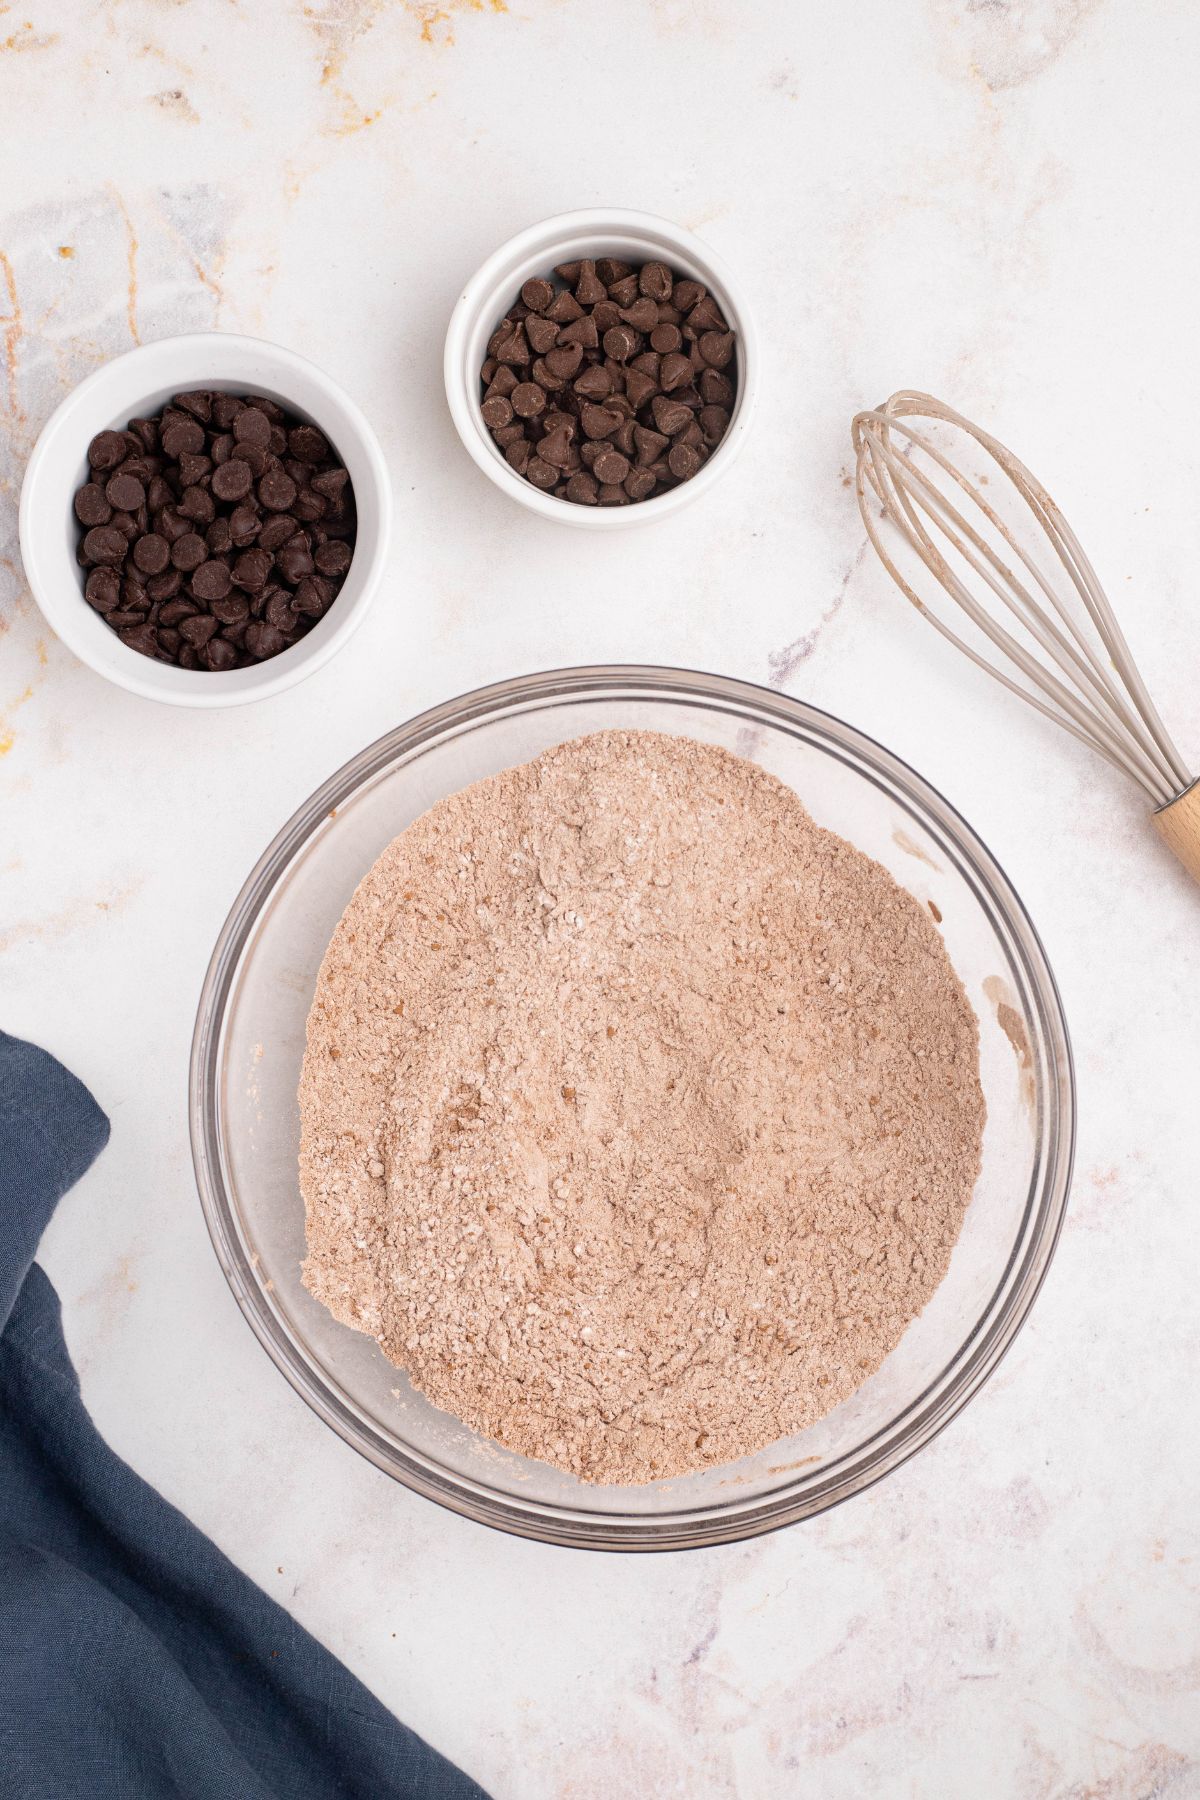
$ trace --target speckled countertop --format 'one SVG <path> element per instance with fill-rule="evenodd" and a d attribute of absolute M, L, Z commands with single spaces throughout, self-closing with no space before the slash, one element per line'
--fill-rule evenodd
<path fill-rule="evenodd" d="M 1200 1516 L 1197 1028 L 1200 898 L 1144 829 L 1136 796 L 969 671 L 901 606 L 868 558 L 848 483 L 848 416 L 898 385 L 930 386 L 986 420 L 1050 480 L 1119 603 L 1151 687 L 1193 759 L 1198 755 L 1195 91 L 1200 15 L 1177 0 L 868 0 L 851 8 L 672 0 L 271 0 L 24 1 L 0 8 L 0 114 L 6 122 L 0 281 L 0 1020 L 51 1047 L 88 1081 L 114 1119 L 110 1150 L 57 1216 L 44 1247 L 89 1405 L 110 1441 L 405 1718 L 506 1800 L 625 1798 L 1127 1800 L 1200 1795 Z M 604 659 L 689 664 L 776 684 L 852 720 L 911 761 L 967 815 L 1006 866 L 1043 934 L 1073 1029 L 1081 1093 L 1078 1171 L 1065 1237 L 1032 1319 L 994 1381 L 934 1445 L 872 1492 L 811 1524 L 732 1549 L 629 1561 L 550 1550 L 488 1533 L 402 1491 L 334 1439 L 277 1375 L 244 1325 L 207 1244 L 185 1145 L 185 1067 L 194 1007 L 208 951 L 235 891 L 269 836 L 320 780 L 373 736 L 434 701 L 518 670 Z M 134 700 L 80 668 L 44 627 L 20 579 L 15 511 L 22 463 L 41 423 L 69 384 L 133 341 L 210 326 L 272 336 L 315 358 L 366 405 L 396 480 L 392 579 L 352 647 L 311 682 L 261 707 L 197 717 Z M 699 231 L 739 270 L 756 304 L 770 363 L 760 417 L 742 460 L 706 503 L 648 532 L 590 541 L 530 518 L 482 480 L 455 439 L 441 396 L 440 340 L 458 285 L 500 238 L 547 212 L 607 202 L 667 213 Z"/>

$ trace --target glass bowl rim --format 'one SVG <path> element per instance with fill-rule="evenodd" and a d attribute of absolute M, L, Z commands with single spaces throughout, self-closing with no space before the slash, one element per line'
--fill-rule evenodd
<path fill-rule="evenodd" d="M 193 1162 L 202 1210 L 217 1258 L 245 1318 L 280 1372 L 320 1418 L 369 1461 L 403 1485 L 478 1523 L 543 1542 L 603 1550 L 676 1550 L 739 1541 L 827 1510 L 871 1486 L 925 1446 L 958 1414 L 996 1369 L 1028 1315 L 1050 1265 L 1065 1215 L 1075 1149 L 1076 1105 L 1073 1055 L 1059 991 L 1039 935 L 1001 866 L 956 808 L 905 762 L 858 728 L 806 702 L 738 678 L 667 666 L 600 664 L 540 671 L 492 683 L 437 704 L 382 735 L 343 764 L 295 811 L 260 856 L 232 904 L 212 952 L 198 1003 L 189 1067 L 189 1125 Z M 885 1426 L 825 1467 L 815 1482 L 801 1473 L 767 1493 L 652 1516 L 529 1501 L 396 1453 L 395 1447 L 340 1397 L 316 1362 L 302 1354 L 281 1325 L 240 1241 L 224 1173 L 220 1109 L 220 1054 L 228 1001 L 266 905 L 295 858 L 340 806 L 400 758 L 501 715 L 605 696 L 666 698 L 738 712 L 750 722 L 788 729 L 872 779 L 934 839 L 969 887 L 1023 977 L 1022 1006 L 1036 1024 L 1039 1132 L 1035 1167 L 1016 1240 L 983 1313 L 938 1375 Z"/>

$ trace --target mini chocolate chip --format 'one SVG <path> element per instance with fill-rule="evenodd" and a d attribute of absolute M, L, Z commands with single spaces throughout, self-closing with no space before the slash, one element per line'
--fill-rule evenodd
<path fill-rule="evenodd" d="M 113 564 L 122 562 L 126 552 L 127 540 L 121 531 L 112 524 L 94 526 L 86 534 L 83 541 L 83 551 L 91 564 Z"/>
<path fill-rule="evenodd" d="M 734 339 L 732 333 L 713 330 L 704 333 L 698 340 L 698 347 L 701 355 L 708 366 L 719 370 L 727 367 L 733 356 Z"/>
<path fill-rule="evenodd" d="M 129 648 L 149 657 L 154 657 L 158 649 L 157 631 L 152 624 L 146 622 L 119 632 L 120 641 Z"/>
<path fill-rule="evenodd" d="M 625 395 L 635 410 L 640 410 L 658 391 L 658 385 L 652 376 L 640 370 L 631 367 L 625 373 Z"/>
<path fill-rule="evenodd" d="M 583 348 L 576 343 L 562 345 L 549 352 L 544 359 L 546 366 L 560 382 L 572 379 L 580 368 L 583 360 Z"/>
<path fill-rule="evenodd" d="M 169 506 L 164 506 L 155 520 L 155 530 L 171 544 L 194 528 L 192 522 L 180 515 L 176 508 Z"/>
<path fill-rule="evenodd" d="M 189 599 L 174 599 L 163 605 L 159 616 L 161 625 L 171 628 L 177 627 L 182 620 L 195 614 L 199 610 Z"/>
<path fill-rule="evenodd" d="M 176 567 L 172 567 L 160 574 L 149 578 L 146 584 L 146 592 L 149 599 L 156 604 L 172 601 L 181 589 L 183 578 L 181 571 Z"/>
<path fill-rule="evenodd" d="M 291 429 L 288 434 L 288 444 L 291 455 L 301 462 L 308 464 L 319 463 L 330 456 L 330 448 L 322 433 L 310 425 L 301 425 Z"/>
<path fill-rule="evenodd" d="M 596 458 L 592 466 L 595 476 L 603 483 L 623 483 L 630 472 L 630 465 L 628 459 L 615 449 L 606 446 L 602 454 Z"/>
<path fill-rule="evenodd" d="M 218 637 L 212 639 L 202 648 L 201 659 L 208 669 L 214 672 L 223 672 L 233 667 L 237 659 L 235 646 L 222 638 Z M 269 651 L 263 654 L 273 654 Z"/>
<path fill-rule="evenodd" d="M 714 405 L 728 410 L 732 408 L 734 393 L 732 383 L 723 375 L 716 370 L 706 367 L 701 373 L 698 380 L 698 388 L 703 405 Z"/>
<path fill-rule="evenodd" d="M 598 498 L 600 505 L 623 505 L 628 503 L 629 498 L 624 489 L 621 485 L 607 483 L 600 486 Z"/>
<path fill-rule="evenodd" d="M 259 548 L 274 552 L 292 536 L 295 528 L 295 522 L 286 512 L 269 518 L 262 527 L 256 540 Z"/>
<path fill-rule="evenodd" d="M 658 306 L 654 300 L 644 296 L 625 308 L 621 315 L 623 322 L 642 333 L 651 333 L 658 324 Z"/>
<path fill-rule="evenodd" d="M 624 488 L 631 501 L 641 501 L 649 497 L 657 484 L 655 476 L 646 469 L 632 469 L 624 481 Z"/>
<path fill-rule="evenodd" d="M 180 500 L 178 510 L 181 516 L 188 518 L 206 526 L 213 521 L 216 509 L 213 496 L 207 489 L 196 485 L 185 488 Z"/>
<path fill-rule="evenodd" d="M 230 432 L 235 420 L 243 408 L 243 402 L 235 395 L 217 392 L 213 394 L 212 407 L 212 423 L 223 433 Z"/>
<path fill-rule="evenodd" d="M 624 363 L 635 353 L 638 347 L 637 336 L 628 326 L 618 324 L 605 331 L 603 339 L 603 346 L 606 356 L 619 363 Z"/>
<path fill-rule="evenodd" d="M 729 426 L 730 415 L 722 406 L 709 405 L 701 408 L 697 416 L 698 424 L 707 445 L 714 446 L 721 440 Z"/>
<path fill-rule="evenodd" d="M 599 345 L 599 331 L 594 317 L 589 315 L 562 327 L 557 334 L 560 346 L 576 345 L 585 350 L 596 350 Z"/>
<path fill-rule="evenodd" d="M 706 288 L 700 283 L 690 279 L 683 279 L 675 282 L 670 296 L 671 304 L 682 314 L 687 314 L 706 296 Z"/>
<path fill-rule="evenodd" d="M 163 452 L 171 458 L 176 458 L 185 453 L 202 453 L 205 447 L 205 435 L 203 427 L 197 420 L 189 418 L 170 425 L 162 431 L 160 441 Z"/>
<path fill-rule="evenodd" d="M 115 569 L 107 566 L 93 568 L 88 577 L 84 592 L 88 601 L 99 613 L 110 613 L 118 604 L 120 596 L 120 581 Z"/>
<path fill-rule="evenodd" d="M 352 560 L 352 553 L 348 545 L 340 541 L 334 540 L 319 545 L 314 553 L 314 560 L 317 571 L 322 575 L 328 577 L 337 577 L 345 574 Z"/>
<path fill-rule="evenodd" d="M 539 455 L 533 455 L 528 465 L 526 475 L 534 486 L 544 489 L 552 487 L 557 479 L 557 470 Z"/>
<path fill-rule="evenodd" d="M 190 533 L 174 542 L 171 551 L 171 560 L 174 566 L 186 573 L 196 569 L 205 561 L 207 554 L 205 542 L 198 534 Z"/>
<path fill-rule="evenodd" d="M 560 328 L 553 320 L 532 316 L 525 322 L 526 338 L 534 353 L 540 355 L 553 348 L 559 338 Z"/>
<path fill-rule="evenodd" d="M 675 400 L 659 395 L 652 400 L 651 409 L 657 429 L 669 436 L 673 436 L 684 429 L 691 419 L 690 409 Z"/>
<path fill-rule="evenodd" d="M 235 502 L 244 498 L 251 490 L 253 482 L 252 470 L 247 462 L 235 456 L 215 469 L 212 478 L 212 494 L 222 502 Z"/>
<path fill-rule="evenodd" d="M 245 406 L 255 408 L 265 414 L 273 426 L 282 427 L 286 425 L 288 416 L 282 406 L 270 398 L 256 394 L 247 394 L 244 398 Z"/>
<path fill-rule="evenodd" d="M 570 292 L 563 290 L 558 294 L 546 313 L 546 318 L 560 325 L 567 324 L 581 317 L 583 310 L 579 303 Z"/>
<path fill-rule="evenodd" d="M 223 562 L 212 558 L 201 562 L 194 570 L 191 580 L 191 591 L 199 599 L 210 602 L 220 599 L 229 593 L 232 582 L 230 568 Z"/>
<path fill-rule="evenodd" d="M 286 634 L 292 630 L 295 624 L 295 613 L 292 596 L 282 589 L 275 589 L 264 610 L 264 617 L 267 623 Z"/>
<path fill-rule="evenodd" d="M 175 407 L 191 414 L 206 425 L 209 421 L 212 414 L 213 394 L 206 390 L 195 390 L 176 395 L 173 403 Z"/>
<path fill-rule="evenodd" d="M 78 489 L 74 497 L 74 508 L 77 518 L 85 527 L 106 525 L 111 518 L 113 509 L 106 496 L 104 489 L 98 483 L 90 482 Z"/>
<path fill-rule="evenodd" d="M 282 632 L 263 621 L 256 621 L 247 627 L 244 641 L 246 650 L 259 661 L 277 655 L 285 646 L 286 641 Z"/>
<path fill-rule="evenodd" d="M 267 450 L 250 442 L 236 444 L 236 458 L 244 462 L 255 479 L 259 478 L 268 468 L 277 464 L 278 460 Z"/>
<path fill-rule="evenodd" d="M 567 466 L 571 444 L 570 436 L 564 427 L 546 434 L 538 444 L 538 454 L 541 460 L 558 470 Z"/>
<path fill-rule="evenodd" d="M 162 573 L 167 567 L 170 561 L 171 549 L 167 539 L 158 532 L 153 532 L 140 537 L 134 544 L 132 554 L 134 564 L 145 574 L 154 575 Z"/>
<path fill-rule="evenodd" d="M 90 467 L 96 471 L 112 470 L 125 460 L 128 448 L 123 434 L 111 430 L 99 432 L 88 445 L 87 458 Z"/>
<path fill-rule="evenodd" d="M 262 505 L 272 511 L 284 513 L 294 502 L 297 492 L 296 484 L 281 468 L 267 469 L 258 482 L 257 493 Z"/>
<path fill-rule="evenodd" d="M 531 351 L 523 325 L 517 324 L 499 344 L 496 351 L 497 360 L 503 364 L 522 366 L 529 363 L 531 359 Z"/>
<path fill-rule="evenodd" d="M 675 282 L 669 269 L 663 262 L 653 261 L 643 265 L 639 273 L 639 292 L 654 300 L 662 301 L 671 299 Z"/>
<path fill-rule="evenodd" d="M 250 616 L 250 601 L 244 593 L 233 590 L 221 594 L 208 597 L 210 613 L 224 626 L 240 624 L 248 620 Z"/>
<path fill-rule="evenodd" d="M 324 496 L 307 487 L 297 493 L 296 500 L 292 503 L 291 512 L 295 518 L 305 523 L 315 523 L 324 517 L 328 504 Z"/>
<path fill-rule="evenodd" d="M 621 413 L 612 407 L 584 404 L 581 410 L 581 422 L 584 433 L 589 439 L 598 439 L 610 436 L 621 423 Z"/>
<path fill-rule="evenodd" d="M 574 383 L 574 391 L 585 398 L 593 400 L 604 398 L 612 392 L 614 383 L 612 375 L 602 366 L 597 365 L 586 368 Z"/>
<path fill-rule="evenodd" d="M 632 273 L 608 284 L 608 298 L 621 307 L 628 307 L 636 299 L 638 292 L 638 279 L 636 273 Z"/>
<path fill-rule="evenodd" d="M 525 282 L 521 290 L 521 299 L 532 313 L 542 313 L 551 303 L 554 297 L 554 289 L 549 281 L 539 278 L 533 278 Z"/>
<path fill-rule="evenodd" d="M 212 473 L 213 464 L 209 455 L 186 453 L 179 460 L 179 479 L 185 489 L 199 484 Z"/>
<path fill-rule="evenodd" d="M 691 445 L 678 443 L 673 445 L 668 457 L 668 465 L 672 474 L 681 481 L 689 479 L 699 470 L 702 458 L 699 451 Z"/>
<path fill-rule="evenodd" d="M 654 351 L 663 354 L 680 351 L 683 342 L 682 334 L 675 324 L 659 324 L 650 332 L 650 343 Z"/>
<path fill-rule="evenodd" d="M 623 280 L 636 273 L 632 265 L 616 259 L 603 258 L 596 261 L 596 272 L 602 282 L 608 287 L 615 282 Z"/>
<path fill-rule="evenodd" d="M 689 383 L 692 375 L 691 361 L 688 357 L 677 352 L 672 352 L 663 356 L 660 371 L 660 385 L 665 390 L 676 389 Z"/>
<path fill-rule="evenodd" d="M 329 500 L 339 499 L 348 487 L 349 479 L 348 471 L 340 466 L 318 472 L 312 476 L 309 484 L 311 488 Z"/>
<path fill-rule="evenodd" d="M 266 584 L 272 565 L 272 558 L 269 553 L 258 548 L 244 550 L 236 559 L 232 569 L 232 580 L 235 585 L 249 592 L 256 592 Z"/>
<path fill-rule="evenodd" d="M 597 304 L 591 315 L 598 331 L 601 335 L 608 330 L 617 326 L 621 321 L 621 308 L 614 302 L 606 300 Z"/>
<path fill-rule="evenodd" d="M 271 426 L 266 414 L 257 407 L 248 405 L 238 415 L 233 424 L 233 435 L 237 443 L 252 445 L 266 451 L 270 444 Z"/>
<path fill-rule="evenodd" d="M 218 620 L 209 614 L 195 614 L 181 620 L 178 627 L 181 637 L 194 647 L 198 648 L 207 642 L 218 630 Z"/>
<path fill-rule="evenodd" d="M 598 485 L 593 475 L 584 470 L 580 470 L 571 476 L 566 486 L 565 497 L 576 504 L 596 505 L 598 496 Z"/>
<path fill-rule="evenodd" d="M 287 583 L 293 586 L 314 572 L 315 564 L 308 545 L 302 541 L 300 544 L 287 544 L 277 553 L 276 562 L 279 573 Z"/>
<path fill-rule="evenodd" d="M 535 418 L 544 411 L 547 403 L 545 392 L 539 385 L 533 382 L 526 382 L 517 385 L 512 392 L 511 401 L 512 411 L 522 418 Z"/>
<path fill-rule="evenodd" d="M 511 467 L 520 475 L 526 474 L 532 453 L 532 447 L 523 435 L 504 447 L 505 458 Z"/>
<path fill-rule="evenodd" d="M 654 462 L 669 446 L 670 439 L 664 434 L 636 423 L 634 427 L 634 437 L 639 465 L 644 467 Z"/>
<path fill-rule="evenodd" d="M 243 548 L 254 543 L 261 528 L 261 522 L 253 506 L 246 504 L 241 504 L 235 508 L 228 518 L 233 546 Z"/>
<path fill-rule="evenodd" d="M 579 275 L 574 287 L 574 297 L 577 303 L 582 306 L 592 305 L 605 299 L 607 291 L 605 286 L 598 278 L 594 262 L 583 258 L 579 266 Z"/>
<path fill-rule="evenodd" d="M 492 429 L 499 429 L 509 424 L 513 416 L 513 408 L 508 399 L 499 395 L 484 400 L 481 410 L 484 421 Z"/>

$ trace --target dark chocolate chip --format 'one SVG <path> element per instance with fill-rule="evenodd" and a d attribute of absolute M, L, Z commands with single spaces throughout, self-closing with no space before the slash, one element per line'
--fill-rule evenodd
<path fill-rule="evenodd" d="M 91 468 L 98 471 L 112 470 L 125 460 L 128 448 L 123 434 L 112 431 L 102 431 L 93 438 L 88 446 L 87 459 Z"/>
<path fill-rule="evenodd" d="M 90 482 L 79 488 L 74 497 L 74 510 L 79 521 L 86 527 L 101 526 L 107 524 L 111 518 L 113 509 L 106 496 L 104 489 L 98 483 Z"/>
<path fill-rule="evenodd" d="M 215 469 L 212 478 L 212 492 L 214 497 L 224 502 L 237 502 L 250 493 L 253 482 L 252 471 L 247 462 L 236 456 Z"/>

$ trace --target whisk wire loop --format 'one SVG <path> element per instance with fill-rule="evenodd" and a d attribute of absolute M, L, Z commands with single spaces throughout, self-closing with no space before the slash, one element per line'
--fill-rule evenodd
<path fill-rule="evenodd" d="M 1150 697 L 1106 594 L 1077 538 L 1041 482 L 1000 441 L 930 395 L 907 389 L 894 394 L 882 407 L 859 413 L 853 421 L 857 500 L 871 542 L 899 589 L 939 632 L 993 678 L 1129 776 L 1160 809 L 1189 787 L 1188 772 Z M 964 433 L 997 465 L 1026 506 L 1054 560 L 1049 566 L 1031 550 L 973 479 L 913 419 L 925 419 Z M 1022 680 L 959 636 L 917 593 L 892 552 L 896 537 L 884 538 L 883 520 Z M 1016 637 L 1000 620 L 1006 611 L 1033 646 Z M 998 619 L 988 597 L 1003 609 Z"/>

